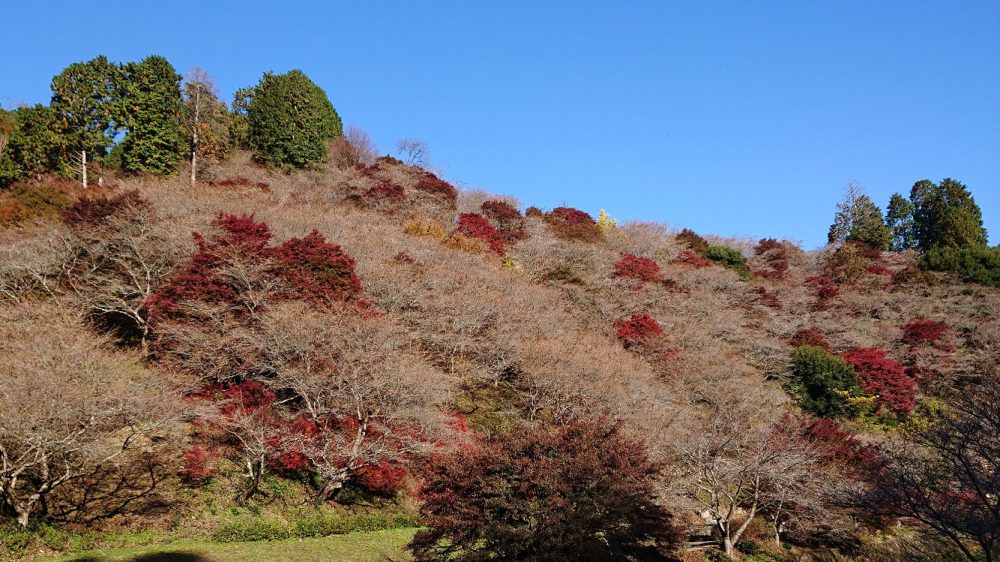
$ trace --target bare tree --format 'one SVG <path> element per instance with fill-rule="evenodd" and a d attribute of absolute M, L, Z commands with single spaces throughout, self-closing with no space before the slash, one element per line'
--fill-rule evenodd
<path fill-rule="evenodd" d="M 316 312 L 300 303 L 289 303 L 269 311 L 264 317 L 262 331 L 273 363 L 281 366 L 275 385 L 293 392 L 316 434 L 288 436 L 289 443 L 296 444 L 325 482 L 317 497 L 324 500 L 334 496 L 358 470 L 388 461 L 400 461 L 406 456 L 429 450 L 428 432 L 437 427 L 437 402 L 447 399 L 440 377 L 426 365 L 403 332 L 392 327 L 384 318 L 366 318 L 350 308 L 331 313 Z"/>
<path fill-rule="evenodd" d="M 415 138 L 401 138 L 396 143 L 397 153 L 405 156 L 407 165 L 422 166 L 427 165 L 428 147 L 426 142 Z"/>
<path fill-rule="evenodd" d="M 378 151 L 377 147 L 368 132 L 358 127 L 353 126 L 349 126 L 345 134 L 345 138 L 353 150 L 354 156 L 357 163 L 368 165 L 374 164 Z"/>
<path fill-rule="evenodd" d="M 186 78 L 184 88 L 185 103 L 184 108 L 184 124 L 191 141 L 191 172 L 190 181 L 192 186 L 196 185 L 199 156 L 221 158 L 225 153 L 225 148 L 228 144 L 228 127 L 225 121 L 227 114 L 225 107 L 218 99 L 216 86 L 210 75 L 199 67 L 194 67 Z"/>
<path fill-rule="evenodd" d="M 896 443 L 885 450 L 889 462 L 879 477 L 878 485 L 869 499 L 868 507 L 876 513 L 915 521 L 941 539 L 953 545 L 971 562 L 1000 560 L 1000 380 L 987 378 L 980 383 L 960 391 L 950 410 L 933 426 L 914 435 L 911 441 Z"/>
<path fill-rule="evenodd" d="M 108 467 L 139 443 L 143 436 L 170 418 L 170 406 L 173 402 L 154 378 L 136 368 L 136 359 L 113 349 L 109 342 L 88 332 L 79 319 L 55 302 L 20 305 L 0 310 L 0 377 L 4 382 L 0 387 L 0 510 L 14 514 L 20 526 L 26 526 L 33 514 L 47 512 L 50 496 L 71 481 L 96 473 L 100 467 Z"/>

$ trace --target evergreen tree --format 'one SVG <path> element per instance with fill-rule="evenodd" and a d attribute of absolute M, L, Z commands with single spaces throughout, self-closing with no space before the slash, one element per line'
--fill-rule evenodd
<path fill-rule="evenodd" d="M 247 115 L 250 104 L 255 88 L 251 87 L 238 89 L 234 94 L 229 120 L 229 137 L 231 142 L 234 147 L 246 149 L 250 149 L 250 138 L 249 125 Z"/>
<path fill-rule="evenodd" d="M 120 125 L 121 107 L 120 91 L 123 85 L 123 76 L 120 68 L 102 55 L 86 62 L 74 63 L 53 78 L 51 86 L 52 92 L 51 108 L 55 113 L 59 130 L 65 139 L 64 161 L 72 167 L 72 171 L 81 175 L 86 185 L 86 162 L 102 158 L 113 144 Z"/>
<path fill-rule="evenodd" d="M 890 249 L 899 252 L 914 248 L 916 244 L 915 228 L 913 215 L 915 206 L 901 194 L 895 192 L 891 197 L 886 211 L 885 222 L 890 234 Z"/>
<path fill-rule="evenodd" d="M 0 188 L 22 179 L 60 170 L 63 156 L 66 149 L 66 137 L 62 134 L 59 116 L 49 107 L 38 104 L 32 107 L 22 107 L 8 114 L 10 135 L 4 150 L 0 155 Z"/>
<path fill-rule="evenodd" d="M 982 215 L 979 207 L 965 185 L 950 178 L 946 178 L 938 184 L 925 180 L 918 181 L 911 190 L 910 199 L 914 208 L 913 212 L 915 235 L 918 246 L 925 251 L 935 247 L 964 248 L 981 247 L 987 245 L 987 233 L 982 223 Z"/>
<path fill-rule="evenodd" d="M 258 161 L 272 165 L 283 166 L 305 167 L 327 160 L 326 140 L 343 135 L 341 120 L 323 90 L 298 69 L 282 75 L 266 73 L 254 91 L 247 109 L 250 145 Z"/>
<path fill-rule="evenodd" d="M 138 63 L 129 63 L 124 67 L 127 79 L 124 102 L 126 106 L 128 133 L 123 142 L 122 153 L 122 169 L 131 172 L 144 172 L 164 175 L 174 172 L 183 152 L 183 138 L 181 129 L 182 101 L 180 87 L 181 77 L 164 57 L 153 55 Z"/>
<path fill-rule="evenodd" d="M 889 244 L 889 232 L 883 221 L 881 210 L 867 195 L 863 193 L 863 188 L 858 184 L 851 182 L 843 200 L 837 206 L 837 213 L 828 233 L 828 243 L 854 242 L 861 243 L 882 250 L 887 249 Z"/>

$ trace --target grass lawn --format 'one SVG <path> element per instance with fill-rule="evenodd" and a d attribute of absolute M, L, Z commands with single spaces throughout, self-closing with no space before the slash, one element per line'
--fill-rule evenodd
<path fill-rule="evenodd" d="M 272 542 L 216 543 L 183 542 L 126 549 L 88 551 L 55 558 L 60 561 L 91 562 L 258 562 L 284 561 L 307 562 L 373 562 L 404 561 L 412 560 L 404 548 L 416 530 L 403 528 L 306 539 L 294 539 Z"/>

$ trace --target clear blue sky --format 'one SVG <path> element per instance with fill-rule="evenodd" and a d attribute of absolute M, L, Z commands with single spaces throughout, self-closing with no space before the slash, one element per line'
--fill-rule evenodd
<path fill-rule="evenodd" d="M 994 244 L 1000 239 L 1000 1 L 837 1 L 639 2 L 536 1 L 169 2 L 33 2 L 1 0 L 5 46 L 0 51 L 0 103 L 48 102 L 50 78 L 68 64 L 102 54 L 120 62 L 162 53 L 184 74 L 197 64 L 213 75 L 227 99 L 237 87 L 256 83 L 263 71 L 301 68 L 326 90 L 345 122 L 367 128 L 385 152 L 398 137 L 413 136 L 429 142 L 432 162 L 457 184 L 517 196 L 523 203 L 547 207 L 569 204 L 594 213 L 603 206 L 619 219 L 646 219 L 723 235 L 789 237 L 813 248 L 823 242 L 837 202 L 849 179 L 860 181 L 880 205 L 919 179 L 953 177 L 967 184 L 981 206 Z"/>

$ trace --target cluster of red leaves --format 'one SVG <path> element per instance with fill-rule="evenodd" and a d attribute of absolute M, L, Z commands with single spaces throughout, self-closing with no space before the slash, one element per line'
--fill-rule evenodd
<path fill-rule="evenodd" d="M 404 466 L 400 463 L 384 460 L 378 464 L 360 468 L 356 473 L 358 483 L 366 489 L 374 493 L 391 496 L 400 490 L 405 483 L 408 474 Z"/>
<path fill-rule="evenodd" d="M 448 208 L 454 210 L 457 206 L 458 190 L 449 183 L 441 179 L 429 172 L 424 172 L 415 186 L 415 190 L 430 194 L 444 202 Z"/>
<path fill-rule="evenodd" d="M 96 225 L 108 218 L 129 209 L 149 208 L 149 202 L 142 198 L 137 190 L 132 190 L 113 196 L 100 195 L 91 197 L 81 197 L 61 212 L 60 216 L 63 222 L 69 225 Z"/>
<path fill-rule="evenodd" d="M 641 257 L 631 254 L 624 254 L 620 258 L 614 265 L 614 277 L 633 279 L 645 282 L 662 282 L 663 279 L 660 267 L 655 261 L 649 258 Z"/>
<path fill-rule="evenodd" d="M 757 294 L 757 302 L 770 308 L 777 309 L 782 309 L 783 305 L 780 299 L 774 293 L 769 293 L 765 287 L 761 286 L 754 286 L 749 288 L 751 292 Z"/>
<path fill-rule="evenodd" d="M 814 294 L 821 305 L 828 301 L 838 296 L 840 291 L 838 286 L 832 278 L 823 276 L 811 276 L 806 278 L 806 283 L 810 285 L 814 288 Z"/>
<path fill-rule="evenodd" d="M 698 268 L 711 266 L 713 262 L 690 249 L 683 249 L 677 258 L 673 259 L 671 263 L 683 266 Z"/>
<path fill-rule="evenodd" d="M 797 348 L 803 346 L 808 346 L 819 347 L 829 352 L 831 347 L 822 333 L 815 329 L 810 328 L 798 330 L 787 342 L 792 346 Z"/>
<path fill-rule="evenodd" d="M 902 364 L 889 358 L 884 350 L 873 348 L 859 348 L 850 350 L 842 355 L 845 361 L 852 366 L 859 377 L 862 390 L 871 395 L 877 396 L 876 405 L 881 411 L 887 411 L 900 416 L 908 416 L 915 406 L 916 385 L 913 379 L 907 375 Z"/>
<path fill-rule="evenodd" d="M 214 475 L 216 469 L 215 462 L 219 455 L 217 451 L 209 449 L 202 445 L 192 445 L 184 449 L 181 455 L 181 468 L 179 472 L 180 478 L 190 485 L 201 485 Z"/>
<path fill-rule="evenodd" d="M 911 346 L 932 345 L 939 343 L 947 331 L 948 327 L 947 323 L 923 318 L 915 318 L 903 326 L 902 342 Z"/>
<path fill-rule="evenodd" d="M 499 200 L 490 200 L 485 202 L 481 206 L 482 214 L 490 220 L 502 234 L 506 242 L 511 243 L 526 239 L 527 235 L 524 218 L 517 208 L 505 201 Z"/>
<path fill-rule="evenodd" d="M 753 271 L 754 276 L 774 280 L 784 279 L 787 275 L 789 267 L 786 245 L 772 238 L 768 238 L 760 240 L 754 250 L 755 255 L 762 257 L 765 261 L 766 267 L 762 269 L 758 269 Z"/>
<path fill-rule="evenodd" d="M 852 434 L 840 428 L 837 423 L 827 418 L 818 418 L 811 421 L 806 428 L 806 435 L 819 446 L 826 461 L 836 463 L 860 476 L 875 470 L 884 462 L 874 447 L 862 443 Z"/>
<path fill-rule="evenodd" d="M 504 254 L 505 248 L 504 236 L 482 215 L 475 213 L 462 213 L 459 217 L 458 225 L 453 232 L 467 237 L 481 240 L 487 244 L 491 251 L 500 255 Z"/>
<path fill-rule="evenodd" d="M 376 184 L 363 192 L 353 200 L 357 205 L 363 208 L 382 212 L 393 213 L 398 212 L 403 206 L 406 200 L 404 188 L 402 186 L 380 179 L 376 179 Z"/>
<path fill-rule="evenodd" d="M 627 349 L 635 347 L 648 346 L 655 340 L 664 336 L 664 332 L 662 328 L 653 317 L 648 314 L 643 313 L 634 315 L 626 319 L 620 319 L 615 322 L 616 334 L 619 339 Z"/>
<path fill-rule="evenodd" d="M 557 207 L 545 215 L 545 220 L 554 234 L 561 239 L 588 242 L 598 242 L 603 240 L 603 234 L 591 215 L 578 209 L 567 207 Z"/>
<path fill-rule="evenodd" d="M 238 303 L 241 287 L 231 282 L 221 271 L 237 259 L 252 259 L 268 265 L 259 275 L 282 281 L 288 287 L 275 297 L 286 299 L 305 299 L 318 304 L 358 300 L 361 293 L 361 283 L 355 272 L 355 262 L 336 245 L 328 243 L 322 235 L 315 230 L 303 238 L 292 238 L 277 246 L 268 246 L 273 234 L 266 223 L 256 221 L 252 215 L 222 215 L 213 223 L 220 233 L 207 238 L 195 233 L 194 237 L 199 249 L 191 258 L 191 263 L 177 274 L 159 291 L 146 302 L 150 320 L 155 321 L 174 315 L 184 301 Z"/>
<path fill-rule="evenodd" d="M 248 178 L 241 176 L 233 176 L 218 180 L 212 180 L 207 183 L 213 187 L 254 187 L 263 191 L 270 191 L 270 185 L 266 182 L 256 182 Z"/>

